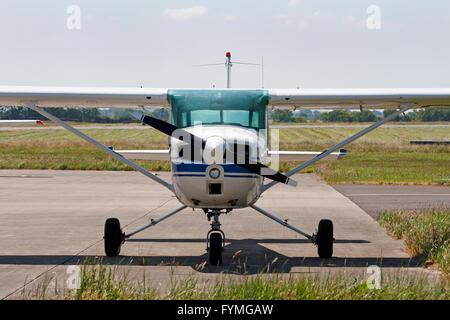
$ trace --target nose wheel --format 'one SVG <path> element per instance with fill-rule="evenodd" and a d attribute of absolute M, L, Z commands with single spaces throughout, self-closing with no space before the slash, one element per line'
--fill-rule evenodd
<path fill-rule="evenodd" d="M 220 266 L 222 263 L 222 255 L 224 244 L 224 239 L 223 232 L 221 231 L 215 231 L 211 230 L 208 237 L 208 246 L 207 250 L 209 255 L 208 260 L 209 264 L 212 266 Z"/>
<path fill-rule="evenodd" d="M 220 229 L 221 225 L 219 219 L 221 212 L 217 211 L 218 212 L 212 212 L 208 213 L 208 219 L 211 220 L 212 218 L 211 229 L 208 233 L 207 238 L 207 245 L 208 259 L 209 265 L 214 266 L 220 266 L 222 263 L 222 255 L 223 249 L 225 245 L 225 236 L 224 232 Z"/>

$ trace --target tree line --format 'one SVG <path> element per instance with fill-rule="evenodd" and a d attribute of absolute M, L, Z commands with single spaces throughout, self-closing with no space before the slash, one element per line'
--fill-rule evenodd
<path fill-rule="evenodd" d="M 299 123 L 310 121 L 333 122 L 374 122 L 394 112 L 393 110 L 377 111 L 371 111 L 367 110 L 361 111 L 337 110 L 327 112 L 323 112 L 315 110 L 308 110 L 294 111 L 283 109 L 276 109 L 269 112 L 269 118 L 276 122 L 281 122 L 290 123 L 294 122 Z M 47 110 L 64 121 L 103 123 L 120 123 L 137 122 L 132 114 L 133 110 L 125 109 L 67 108 L 52 108 Z M 412 110 L 394 119 L 394 121 L 422 121 L 426 122 L 441 121 L 450 121 L 450 109 L 438 108 L 425 108 L 427 109 Z M 0 107 L 0 120 L 47 120 L 39 114 L 28 108 L 18 107 L 12 108 Z M 153 116 L 164 121 L 168 121 L 169 117 L 169 110 L 162 108 L 148 111 Z"/>
<path fill-rule="evenodd" d="M 276 122 L 296 122 L 298 123 L 310 121 L 333 122 L 373 122 L 383 118 L 395 112 L 394 110 L 374 111 L 365 110 L 361 111 L 339 110 L 327 111 L 319 112 L 321 111 L 303 110 L 294 112 L 290 110 L 280 109 L 275 109 L 270 115 L 272 120 Z M 420 121 L 427 122 L 450 121 L 450 109 L 438 108 L 427 108 L 425 109 L 421 109 L 409 111 L 393 120 L 394 121 Z"/>
<path fill-rule="evenodd" d="M 80 122 L 105 123 L 123 123 L 136 122 L 136 119 L 132 116 L 133 110 L 129 109 L 108 109 L 86 108 L 43 108 L 47 111 L 59 118 L 65 121 Z M 19 107 L 8 108 L 4 107 L 0 107 L 0 120 L 47 120 L 47 119 L 29 108 Z M 167 109 L 156 109 L 149 111 L 154 117 L 167 121 L 169 118 L 169 113 Z"/>

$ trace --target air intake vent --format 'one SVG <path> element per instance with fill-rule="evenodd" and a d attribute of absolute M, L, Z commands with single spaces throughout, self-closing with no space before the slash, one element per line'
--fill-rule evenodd
<path fill-rule="evenodd" d="M 222 193 L 222 184 L 220 183 L 213 183 L 209 184 L 209 194 L 212 195 L 221 195 Z"/>

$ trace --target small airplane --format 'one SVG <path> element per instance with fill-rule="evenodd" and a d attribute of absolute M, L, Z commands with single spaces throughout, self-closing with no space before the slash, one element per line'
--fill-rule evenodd
<path fill-rule="evenodd" d="M 277 184 L 296 185 L 292 177 L 304 169 L 327 157 L 339 159 L 346 155 L 345 146 L 411 109 L 434 107 L 450 107 L 450 89 L 231 89 L 231 53 L 227 53 L 225 65 L 227 69 L 227 88 L 219 89 L 88 88 L 58 87 L 0 87 L 0 105 L 15 107 L 20 106 L 30 108 L 91 144 L 116 160 L 129 166 L 172 192 L 180 202 L 180 207 L 136 230 L 124 233 L 117 218 L 111 218 L 106 221 L 104 231 L 104 244 L 106 256 L 118 256 L 122 245 L 133 236 L 168 219 L 186 208 L 201 209 L 211 223 L 211 229 L 206 236 L 209 265 L 220 265 L 225 244 L 225 235 L 221 228 L 220 216 L 235 210 L 250 207 L 260 214 L 305 237 L 317 246 L 319 258 L 332 258 L 334 237 L 332 221 L 327 219 L 320 220 L 316 234 L 310 234 L 256 205 L 261 195 Z M 268 114 L 269 108 L 350 109 L 396 109 L 393 113 L 337 144 L 322 152 L 282 151 L 270 150 L 270 138 Z M 42 108 L 60 107 L 137 108 L 143 111 L 138 115 L 141 122 L 169 136 L 169 150 L 115 150 L 102 144 Z M 135 163 L 135 159 L 144 160 L 168 160 L 171 164 L 171 182 L 166 181 Z M 168 123 L 145 114 L 145 107 L 170 107 L 171 119 Z M 300 165 L 285 173 L 279 172 L 272 164 L 278 161 L 300 161 Z"/>

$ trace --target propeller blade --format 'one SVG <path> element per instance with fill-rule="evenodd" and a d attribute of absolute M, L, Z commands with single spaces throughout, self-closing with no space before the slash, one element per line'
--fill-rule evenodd
<path fill-rule="evenodd" d="M 270 168 L 265 165 L 258 162 L 253 164 L 247 164 L 245 159 L 238 155 L 238 159 L 239 157 L 243 163 L 238 163 L 238 160 L 235 164 L 242 168 L 247 170 L 252 173 L 257 174 L 272 180 L 285 184 L 296 186 L 297 182 L 294 180 L 289 178 L 281 173 L 274 170 Z M 190 142 L 186 141 L 182 141 L 191 144 L 196 142 L 204 148 L 205 148 L 206 142 L 201 138 L 194 135 L 190 133 L 185 130 L 177 128 L 175 125 L 166 122 L 146 115 L 143 115 L 141 119 L 142 122 L 169 136 L 173 136 L 173 132 L 183 133 L 183 135 L 191 137 Z"/>
<path fill-rule="evenodd" d="M 259 162 L 253 163 L 245 163 L 248 161 L 244 159 L 238 154 L 235 164 L 251 172 L 262 176 L 275 181 L 295 187 L 297 184 L 296 180 L 291 179 L 283 174 Z"/>
<path fill-rule="evenodd" d="M 292 186 L 297 186 L 297 182 L 295 180 L 291 179 L 279 172 L 273 170 L 265 165 L 258 162 L 259 163 L 251 164 L 236 164 L 239 166 L 251 172 L 267 178 L 278 182 Z"/>
<path fill-rule="evenodd" d="M 206 143 L 203 139 L 192 134 L 186 131 L 187 130 L 180 129 L 174 125 L 158 119 L 149 116 L 143 115 L 141 119 L 142 122 L 148 125 L 169 136 L 173 136 L 174 132 L 176 131 L 186 137 L 190 137 L 190 141 L 183 141 L 189 144 L 195 144 L 202 145 L 202 148 L 204 148 Z"/>
<path fill-rule="evenodd" d="M 145 115 L 142 115 L 141 119 L 140 120 L 144 123 L 171 137 L 178 128 L 177 127 L 167 122 L 160 120 L 156 118 Z"/>

